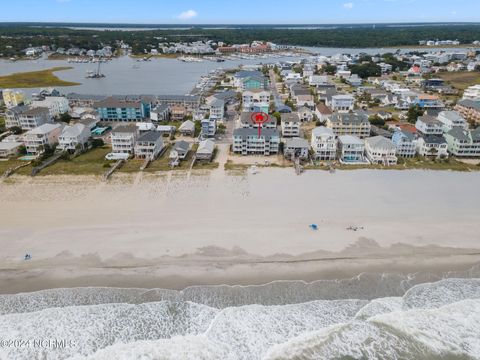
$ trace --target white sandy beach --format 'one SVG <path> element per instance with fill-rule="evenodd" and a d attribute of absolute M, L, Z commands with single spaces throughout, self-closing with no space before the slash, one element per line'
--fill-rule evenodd
<path fill-rule="evenodd" d="M 181 173 L 154 175 L 116 175 L 108 184 L 92 177 L 14 177 L 0 184 L 0 242 L 1 252 L 0 289 L 4 292 L 33 290 L 55 286 L 160 286 L 178 288 L 194 284 L 236 283 L 247 284 L 286 279 L 310 280 L 351 276 L 366 271 L 399 271 L 403 272 L 463 270 L 480 262 L 480 186 L 480 173 L 417 171 L 338 171 L 334 174 L 314 170 L 297 177 L 291 169 L 262 169 L 258 175 L 228 175 L 221 170 L 188 175 Z M 312 223 L 318 224 L 319 230 L 314 232 L 308 227 Z M 23 255 L 28 252 L 34 258 L 24 262 Z M 364 227 L 356 231 L 346 230 L 350 226 Z"/>

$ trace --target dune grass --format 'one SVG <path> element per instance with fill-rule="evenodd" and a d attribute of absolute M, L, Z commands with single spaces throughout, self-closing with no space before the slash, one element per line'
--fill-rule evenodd
<path fill-rule="evenodd" d="M 80 85 L 80 83 L 65 81 L 58 78 L 53 72 L 71 69 L 73 67 L 55 67 L 53 68 L 38 71 L 15 73 L 4 76 L 0 76 L 0 88 L 31 88 L 55 86 L 73 86 Z"/>
<path fill-rule="evenodd" d="M 461 90 L 463 90 L 470 86 L 478 84 L 480 81 L 480 73 L 476 72 L 443 72 L 436 75 L 447 82 L 455 88 Z"/>

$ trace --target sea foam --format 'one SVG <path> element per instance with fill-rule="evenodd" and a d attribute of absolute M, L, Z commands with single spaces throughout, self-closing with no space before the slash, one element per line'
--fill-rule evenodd
<path fill-rule="evenodd" d="M 273 291 L 273 300 L 267 298 L 266 304 L 214 307 L 190 301 L 184 298 L 201 298 L 200 302 L 215 302 L 223 305 L 232 301 L 230 297 L 234 292 L 246 292 L 238 303 L 249 302 L 259 297 L 266 298 L 262 286 L 254 287 L 254 296 L 249 295 L 250 287 L 237 287 L 231 291 L 224 287 L 210 287 L 203 293 L 200 286 L 184 292 L 136 289 L 104 289 L 95 294 L 95 289 L 65 289 L 40 292 L 13 297 L 4 295 L 0 327 L 0 339 L 65 339 L 74 341 L 74 346 L 45 349 L 32 347 L 21 348 L 0 347 L 0 359 L 16 360 L 31 359 L 63 360 L 144 359 L 209 359 L 244 360 L 333 359 L 338 358 L 367 359 L 480 359 L 480 279 L 446 279 L 440 281 L 410 286 L 403 296 L 380 297 L 371 300 L 357 299 L 317 300 L 291 304 L 269 305 L 286 302 L 279 297 L 282 284 L 285 288 L 286 298 L 300 300 L 304 289 L 309 300 L 315 291 L 305 283 L 281 282 L 265 286 Z M 358 284 L 354 282 L 353 292 L 358 294 Z M 95 304 L 95 302 L 119 301 L 115 303 Z M 227 300 L 222 303 L 220 298 L 226 293 Z M 155 301 L 159 295 L 166 300 Z M 70 294 L 62 299 L 61 293 Z M 346 289 L 338 292 L 346 295 Z M 301 292 L 293 295 L 293 290 Z M 76 305 L 68 306 L 69 301 Z"/>

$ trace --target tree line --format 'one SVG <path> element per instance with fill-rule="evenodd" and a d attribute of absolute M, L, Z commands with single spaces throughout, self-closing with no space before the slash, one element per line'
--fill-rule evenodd
<path fill-rule="evenodd" d="M 476 40 L 480 40 L 480 25 L 473 24 L 455 25 L 398 25 L 394 27 L 385 26 L 369 27 L 339 27 L 320 29 L 257 27 L 223 28 L 200 28 L 194 27 L 182 30 L 170 29 L 136 31 L 106 30 L 79 30 L 62 27 L 36 27 L 17 24 L 0 24 L 0 53 L 7 54 L 22 50 L 30 46 L 51 45 L 58 47 L 80 47 L 88 49 L 95 49 L 107 45 L 114 46 L 120 41 L 127 43 L 133 48 L 134 53 L 141 53 L 145 49 L 156 47 L 159 42 L 187 42 L 199 40 L 222 41 L 229 44 L 237 44 L 248 43 L 255 40 L 262 40 L 284 45 L 330 47 L 348 47 L 355 48 L 409 46 L 417 45 L 420 40 L 450 39 L 457 40 L 465 44 L 469 44 Z"/>

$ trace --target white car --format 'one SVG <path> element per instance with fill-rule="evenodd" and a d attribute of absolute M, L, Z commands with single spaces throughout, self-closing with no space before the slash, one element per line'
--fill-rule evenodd
<path fill-rule="evenodd" d="M 106 160 L 127 160 L 130 156 L 130 154 L 126 153 L 108 153 L 105 157 Z"/>

